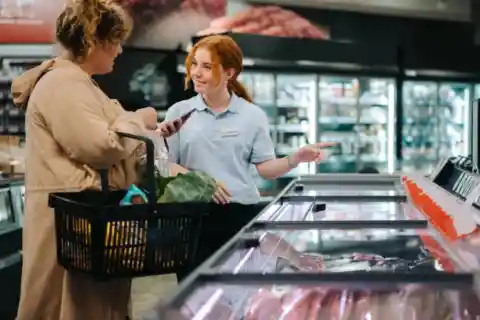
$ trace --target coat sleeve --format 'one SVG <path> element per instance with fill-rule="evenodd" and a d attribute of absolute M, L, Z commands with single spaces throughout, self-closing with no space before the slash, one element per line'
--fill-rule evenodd
<path fill-rule="evenodd" d="M 139 135 L 145 132 L 144 122 L 139 114 L 134 112 L 121 111 L 114 121 L 109 121 L 105 114 L 105 109 L 113 106 L 104 106 L 92 90 L 89 83 L 83 79 L 73 79 L 66 85 L 62 85 L 63 90 L 57 90 L 53 92 L 53 104 L 50 109 L 48 120 L 48 125 L 54 138 L 69 156 L 80 163 L 96 168 L 107 168 L 131 156 L 140 143 L 135 140 L 119 137 L 115 131 L 121 131 Z M 119 105 L 115 107 L 121 108 Z"/>

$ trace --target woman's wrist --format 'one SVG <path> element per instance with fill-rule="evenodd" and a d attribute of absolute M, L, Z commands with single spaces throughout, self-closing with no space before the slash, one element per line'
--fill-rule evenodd
<path fill-rule="evenodd" d="M 287 161 L 290 168 L 292 169 L 296 168 L 299 164 L 299 162 L 296 158 L 295 153 L 288 156 L 287 157 Z"/>

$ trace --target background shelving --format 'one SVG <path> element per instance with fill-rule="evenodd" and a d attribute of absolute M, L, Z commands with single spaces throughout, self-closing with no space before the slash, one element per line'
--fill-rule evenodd
<path fill-rule="evenodd" d="M 471 100 L 473 87 L 469 84 L 431 81 L 405 81 L 403 89 L 403 117 L 402 122 L 403 156 L 402 171 L 410 171 L 417 170 L 427 173 L 431 172 L 441 159 L 448 156 L 468 153 Z"/>
<path fill-rule="evenodd" d="M 25 132 L 25 113 L 14 105 L 11 94 L 11 84 L 13 79 L 27 70 L 40 64 L 47 57 L 39 57 L 37 58 L 4 58 L 0 59 L 0 134 L 7 135 L 17 135 L 24 136 Z"/>
<path fill-rule="evenodd" d="M 330 158 L 319 165 L 319 172 L 356 172 L 367 167 L 372 167 L 383 172 L 391 172 L 394 164 L 393 157 L 389 157 L 389 152 L 393 153 L 394 99 L 393 80 L 385 79 L 321 76 L 319 84 L 319 97 L 320 115 L 318 120 L 320 136 L 319 141 L 331 141 L 338 142 L 337 146 L 332 149 Z"/>

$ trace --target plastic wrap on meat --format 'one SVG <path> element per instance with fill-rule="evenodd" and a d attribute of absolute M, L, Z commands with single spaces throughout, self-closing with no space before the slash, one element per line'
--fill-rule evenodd
<path fill-rule="evenodd" d="M 463 308 L 458 302 L 460 295 L 449 297 L 449 293 L 413 286 L 405 290 L 395 291 L 361 291 L 313 288 L 293 288 L 283 293 L 280 300 L 277 293 L 269 292 L 265 289 L 260 290 L 251 298 L 249 308 L 246 313 L 245 320 L 267 320 L 276 319 L 295 320 L 299 319 L 314 320 L 419 320 L 476 319 L 479 315 L 477 308 Z M 478 303 L 478 298 L 474 300 Z"/>
<path fill-rule="evenodd" d="M 293 248 L 293 246 L 283 239 L 271 233 L 266 233 L 262 238 L 260 242 L 260 250 L 263 254 L 283 259 L 287 264 L 297 270 L 304 272 L 319 272 L 323 270 L 324 266 L 321 255 L 301 254 Z"/>
<path fill-rule="evenodd" d="M 228 319 L 233 320 L 239 319 L 234 315 L 234 311 L 232 307 L 232 301 L 230 301 L 230 297 L 227 296 L 225 291 L 217 288 L 212 287 L 210 288 L 203 288 L 199 290 L 194 294 L 193 294 L 182 308 L 181 311 L 184 316 L 190 319 L 201 310 L 204 315 L 203 319 L 206 320 Z M 232 294 L 231 289 L 227 293 Z"/>
<path fill-rule="evenodd" d="M 287 10 L 277 6 L 255 6 L 239 12 L 231 16 L 218 18 L 211 22 L 210 28 L 223 29 L 231 30 L 232 32 L 243 33 L 302 38 L 328 39 L 329 35 L 327 30 L 318 27 L 314 25 L 309 21 L 291 10 Z"/>
<path fill-rule="evenodd" d="M 318 320 L 321 310 L 323 302 L 326 297 L 326 292 L 323 292 L 319 291 L 314 293 L 312 298 L 311 300 L 310 307 L 306 320 Z"/>
<path fill-rule="evenodd" d="M 280 319 L 289 320 L 306 319 L 309 313 L 310 309 L 311 302 L 314 296 L 315 292 L 313 289 L 296 288 L 283 296 L 282 301 L 282 313 Z"/>
<path fill-rule="evenodd" d="M 294 258 L 293 254 L 295 251 L 293 247 L 286 241 L 280 237 L 274 234 L 268 232 L 268 233 L 261 237 L 260 242 L 260 251 L 264 254 L 283 258 L 289 260 Z"/>
<path fill-rule="evenodd" d="M 281 297 L 276 296 L 273 292 L 267 289 L 259 289 L 256 293 L 251 296 L 247 305 L 245 315 L 245 320 L 275 320 L 279 319 L 282 311 L 282 304 Z"/>

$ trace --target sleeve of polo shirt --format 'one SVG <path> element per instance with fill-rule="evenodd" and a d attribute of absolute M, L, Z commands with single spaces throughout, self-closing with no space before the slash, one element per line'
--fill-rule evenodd
<path fill-rule="evenodd" d="M 180 160 L 180 145 L 179 147 L 180 139 L 180 132 L 177 132 L 177 133 L 168 138 L 167 139 L 169 150 L 169 161 L 173 163 L 177 163 L 178 164 Z M 179 106 L 178 104 L 174 104 L 168 109 L 166 114 L 165 121 L 171 121 L 176 119 L 181 116 L 180 115 L 178 111 L 179 110 Z"/>
<path fill-rule="evenodd" d="M 271 138 L 270 133 L 268 119 L 265 113 L 262 111 L 260 116 L 258 117 L 259 121 L 253 143 L 252 150 L 251 159 L 251 163 L 255 164 L 259 164 L 269 160 L 275 159 L 275 152 L 273 142 Z"/>

